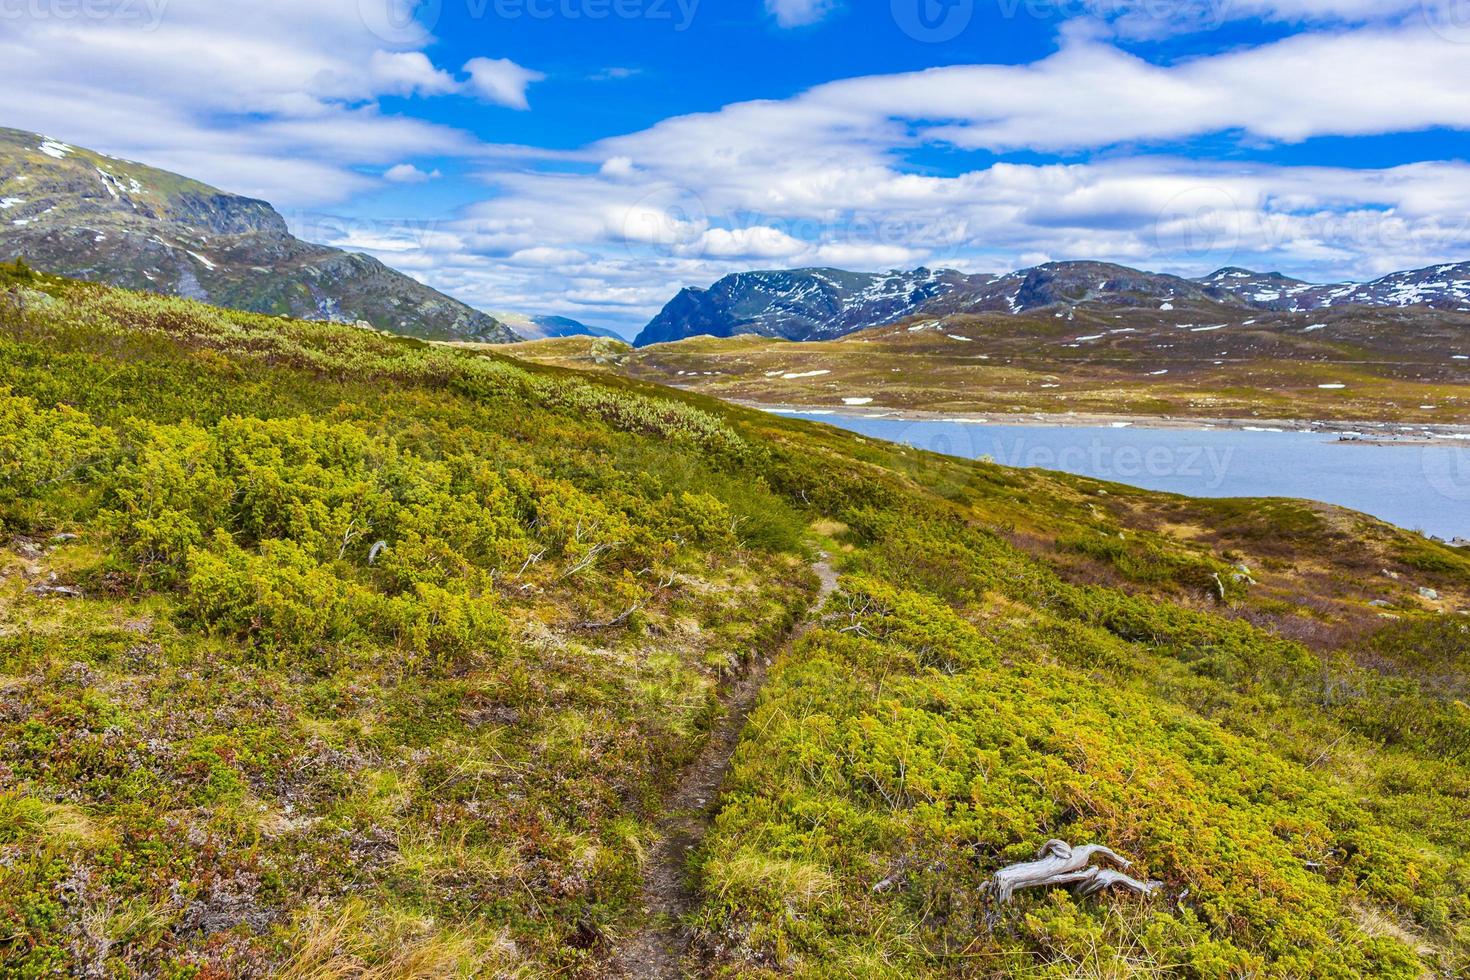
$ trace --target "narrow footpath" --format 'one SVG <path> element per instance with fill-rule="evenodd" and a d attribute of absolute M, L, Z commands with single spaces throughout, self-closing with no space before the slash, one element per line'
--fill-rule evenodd
<path fill-rule="evenodd" d="M 687 856 L 703 842 L 717 812 L 716 801 L 748 718 L 757 701 L 774 658 L 791 647 L 811 630 L 827 600 L 837 589 L 837 577 L 825 553 L 811 566 L 821 584 L 807 617 L 790 632 L 775 652 L 754 658 L 743 675 L 722 694 L 723 713 L 701 754 L 684 770 L 672 794 L 666 799 L 659 841 L 646 862 L 640 907 L 647 924 L 624 942 L 613 960 L 614 975 L 639 980 L 676 980 L 685 976 L 684 961 L 690 944 L 681 920 L 693 910 L 697 899 L 686 877 Z"/>

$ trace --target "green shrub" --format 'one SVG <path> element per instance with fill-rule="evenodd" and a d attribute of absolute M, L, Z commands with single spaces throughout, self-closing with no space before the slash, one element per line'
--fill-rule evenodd
<path fill-rule="evenodd" d="M 117 449 L 116 435 L 108 428 L 94 426 L 86 415 L 66 405 L 51 409 L 40 408 L 32 399 L 13 395 L 8 388 L 0 387 L 0 508 L 30 498 L 53 494 L 66 488 L 66 484 L 85 482 L 94 470 L 103 467 Z"/>
<path fill-rule="evenodd" d="M 1466 631 L 1461 617 L 1414 614 L 1408 584 L 1400 620 L 1369 618 L 1360 595 L 1390 587 L 1321 512 L 1292 501 L 1193 503 L 1132 491 L 1107 503 L 1075 479 L 953 462 L 640 385 L 530 368 L 497 356 L 42 278 L 52 301 L 0 304 L 0 513 L 30 533 L 0 539 L 0 973 L 179 977 L 490 969 L 510 975 L 593 976 L 643 923 L 639 891 L 668 791 L 721 715 L 720 686 L 745 664 L 774 663 L 693 864 L 699 950 L 716 976 L 1462 976 L 1470 970 Z M 1052 836 L 1112 845 L 1165 885 L 1155 899 L 1029 892 L 1000 909 L 984 883 Z M 1173 519 L 1199 526 L 1203 539 L 1272 559 L 1268 582 L 1225 606 L 1196 594 L 1221 563 L 1164 526 Z M 843 588 L 809 623 L 808 526 L 827 530 Z M 1108 564 L 1128 587 L 1075 586 L 1079 553 Z M 80 601 L 30 593 L 35 576 L 84 585 Z M 1373 547 L 1423 549 L 1376 528 Z"/>
<path fill-rule="evenodd" d="M 246 641 L 276 663 L 286 663 L 305 669 L 326 667 L 336 647 L 369 638 L 365 623 L 375 607 L 369 592 L 338 578 L 291 541 L 264 541 L 256 555 L 237 547 L 223 532 L 217 532 L 210 550 L 195 548 L 188 555 L 187 607 L 197 620 L 214 632 Z"/>

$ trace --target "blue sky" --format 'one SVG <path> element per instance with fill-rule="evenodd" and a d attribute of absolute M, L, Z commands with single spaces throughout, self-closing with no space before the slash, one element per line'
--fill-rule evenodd
<path fill-rule="evenodd" d="M 249 5 L 200 0 L 18 0 L 0 7 L 0 83 L 14 93 L 0 122 L 163 167 L 275 202 L 301 236 L 369 252 L 484 309 L 555 313 L 633 333 L 678 289 L 742 269 L 826 265 L 871 270 L 927 265 L 995 272 L 1054 259 L 1101 259 L 1194 275 L 1233 263 L 1321 280 L 1355 278 L 1470 256 L 1470 0 L 549 0 L 260 0 Z"/>

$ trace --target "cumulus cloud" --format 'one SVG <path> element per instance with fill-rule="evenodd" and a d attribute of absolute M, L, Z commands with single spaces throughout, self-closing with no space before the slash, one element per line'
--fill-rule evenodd
<path fill-rule="evenodd" d="M 784 28 L 789 28 L 810 25 L 822 20 L 837 7 L 837 0 L 765 0 L 766 11 L 774 17 L 778 25 Z"/>
<path fill-rule="evenodd" d="M 459 91 L 460 84 L 452 75 L 435 67 L 427 56 L 421 52 L 396 52 L 374 51 L 369 63 L 371 75 L 377 89 L 384 94 L 435 96 Z"/>
<path fill-rule="evenodd" d="M 417 184 L 440 178 L 442 175 L 440 171 L 436 169 L 427 173 L 414 165 L 405 163 L 394 166 L 384 173 L 384 178 L 390 182 L 402 184 Z"/>
<path fill-rule="evenodd" d="M 1271 44 L 1161 67 L 1083 34 L 1068 37 L 1058 54 L 1026 66 L 957 66 L 903 75 L 847 80 L 815 88 L 797 100 L 799 108 L 828 130 L 849 125 L 855 113 L 866 116 L 872 129 L 885 120 L 906 119 L 921 127 L 920 138 L 972 149 L 1074 150 L 1134 142 L 1179 140 L 1198 135 L 1239 131 L 1270 140 L 1294 142 L 1316 136 L 1408 132 L 1433 126 L 1470 127 L 1470 76 L 1464 72 L 1464 50 L 1420 27 L 1296 36 Z"/>
<path fill-rule="evenodd" d="M 681 246 L 683 253 L 714 258 L 735 258 L 761 260 L 793 258 L 809 251 L 810 246 L 779 229 L 765 226 L 708 229 L 697 238 Z"/>
<path fill-rule="evenodd" d="M 594 257 L 580 250 L 548 247 L 535 247 L 520 250 L 509 256 L 506 261 L 521 265 L 543 267 L 559 267 L 563 268 L 583 266 Z"/>
<path fill-rule="evenodd" d="M 546 76 L 540 72 L 525 68 L 507 59 L 476 58 L 466 64 L 463 69 L 470 74 L 470 88 L 482 98 L 492 103 L 514 109 L 526 110 L 530 108 L 527 93 L 530 84 L 544 80 Z"/>
<path fill-rule="evenodd" d="M 1229 22 L 1252 19 L 1275 23 L 1318 27 L 1331 26 L 1394 25 L 1414 20 L 1451 26 L 1457 23 L 1464 27 L 1462 0 L 1167 0 L 1081 0 L 1081 9 L 1110 24 L 1120 35 L 1142 39 L 1163 37 L 1172 34 L 1214 30 Z"/>
<path fill-rule="evenodd" d="M 636 175 L 636 167 L 631 159 L 625 156 L 617 156 L 607 160 L 602 164 L 600 172 L 604 177 L 616 179 L 627 179 Z"/>
<path fill-rule="evenodd" d="M 135 5 L 139 11 L 158 8 L 157 20 L 144 24 L 128 17 L 11 18 L 0 38 L 0 87 L 26 95 L 7 104 L 5 122 L 187 174 L 223 188 L 267 199 L 287 210 L 345 200 L 378 184 L 362 168 L 387 168 L 406 157 L 463 156 L 481 152 L 480 140 L 455 128 L 380 110 L 379 96 L 442 96 L 465 93 L 469 83 L 436 66 L 423 51 L 397 50 L 433 40 L 410 16 L 415 0 L 312 0 L 255 0 L 245 15 L 239 6 L 206 0 L 172 0 L 166 5 Z"/>

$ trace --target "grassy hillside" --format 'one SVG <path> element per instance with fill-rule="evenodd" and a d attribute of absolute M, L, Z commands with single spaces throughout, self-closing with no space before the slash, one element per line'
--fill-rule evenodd
<path fill-rule="evenodd" d="M 917 318 L 827 342 L 791 343 L 763 338 L 698 338 L 623 353 L 614 366 L 629 375 L 732 399 L 841 408 L 846 399 L 868 399 L 867 408 L 982 413 L 1036 412 L 1222 418 L 1313 419 L 1470 424 L 1470 315 L 1448 311 L 1348 308 L 1299 314 L 1181 305 L 1179 309 L 1050 309 L 1022 315 L 988 314 Z M 525 352 L 541 362 L 583 366 L 588 352 L 568 343 Z M 613 367 L 605 358 L 591 367 Z"/>
<path fill-rule="evenodd" d="M 1470 869 L 1462 834 L 1470 815 L 1469 560 L 1361 515 L 1289 502 L 1187 501 L 1078 479 L 933 457 L 647 385 L 327 325 L 280 320 L 10 271 L 0 284 L 0 977 L 605 977 L 666 910 L 644 906 L 668 795 L 721 721 L 733 681 L 775 660 L 721 795 L 690 816 L 712 826 L 686 866 L 689 972 L 723 976 L 1458 976 L 1470 969 Z M 1164 887 L 1153 899 L 1031 891 L 1000 907 L 982 882 L 1051 838 L 1111 845 Z M 816 610 L 818 551 L 833 556 L 839 591 Z"/>

